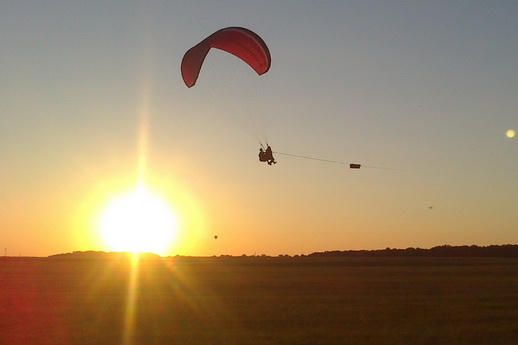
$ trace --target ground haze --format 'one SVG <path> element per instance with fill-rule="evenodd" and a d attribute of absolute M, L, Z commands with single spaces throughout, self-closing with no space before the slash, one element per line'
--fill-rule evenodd
<path fill-rule="evenodd" d="M 141 260 L 137 269 L 126 256 L 108 256 L 99 259 L 45 258 L 1 258 L 0 263 L 0 344 L 81 344 L 284 344 L 288 345 L 347 344 L 512 344 L 518 337 L 518 258 L 400 258 L 266 257 L 168 258 L 149 257 Z"/>

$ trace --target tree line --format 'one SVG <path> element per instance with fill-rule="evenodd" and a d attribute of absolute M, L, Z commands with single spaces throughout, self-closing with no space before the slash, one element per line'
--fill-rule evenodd
<path fill-rule="evenodd" d="M 409 247 L 411 248 L 399 249 L 389 248 L 378 250 L 353 250 L 339 251 L 340 250 L 331 251 L 317 252 L 307 255 L 317 257 L 518 257 L 518 245 L 505 244 L 507 245 L 496 245 L 484 246 L 470 245 L 459 246 L 443 245 L 434 247 L 427 249 Z"/>

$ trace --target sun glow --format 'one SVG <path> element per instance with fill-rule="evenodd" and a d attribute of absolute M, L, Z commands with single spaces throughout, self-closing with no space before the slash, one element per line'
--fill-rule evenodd
<path fill-rule="evenodd" d="M 164 255 L 169 247 L 174 241 L 177 234 L 178 220 L 166 203 L 146 189 L 143 185 L 140 185 L 132 192 L 114 199 L 109 203 L 102 213 L 99 220 L 99 231 L 105 243 L 114 251 L 143 252 L 149 252 Z"/>

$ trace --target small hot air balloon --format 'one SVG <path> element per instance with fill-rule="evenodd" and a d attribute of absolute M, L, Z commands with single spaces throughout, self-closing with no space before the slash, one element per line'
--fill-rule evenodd
<path fill-rule="evenodd" d="M 218 236 L 216 235 L 215 234 L 214 239 L 218 239 Z"/>

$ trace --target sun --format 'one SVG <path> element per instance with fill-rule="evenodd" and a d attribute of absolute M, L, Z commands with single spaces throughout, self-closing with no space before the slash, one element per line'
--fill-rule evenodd
<path fill-rule="evenodd" d="M 115 251 L 142 253 L 146 252 L 165 255 L 169 246 L 173 243 L 177 234 L 178 221 L 168 204 L 146 189 L 143 185 L 139 185 L 135 190 L 112 200 L 103 211 L 99 219 L 99 229 L 101 237 L 110 250 Z"/>

